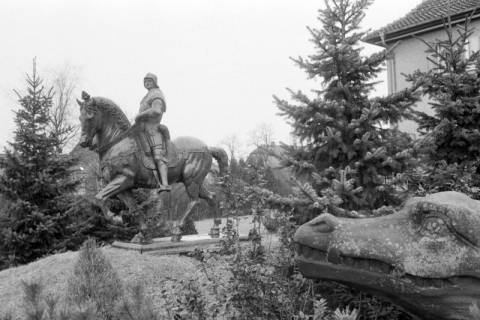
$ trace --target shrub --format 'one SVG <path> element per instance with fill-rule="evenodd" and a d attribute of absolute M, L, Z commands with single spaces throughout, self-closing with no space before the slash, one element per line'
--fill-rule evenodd
<path fill-rule="evenodd" d="M 121 304 L 119 309 L 118 316 L 120 319 L 131 320 L 156 320 L 160 318 L 153 310 L 151 302 L 147 299 L 145 295 L 143 286 L 139 284 L 135 284 L 127 287 L 127 291 L 124 296 Z"/>
<path fill-rule="evenodd" d="M 219 252 L 224 255 L 231 254 L 235 253 L 238 247 L 239 241 L 238 243 L 239 236 L 238 232 L 238 219 L 235 220 L 231 218 L 227 218 L 225 226 L 222 228 L 222 232 L 223 236 L 220 240 L 220 248 Z M 235 226 L 234 221 L 236 221 L 237 223 Z"/>
<path fill-rule="evenodd" d="M 23 301 L 23 315 L 25 320 L 92 320 L 96 319 L 94 309 L 90 306 L 79 309 L 77 307 L 74 312 L 73 308 L 61 310 L 58 309 L 58 298 L 51 296 L 45 296 L 43 293 L 44 286 L 39 282 L 34 281 L 30 282 L 22 282 L 24 294 Z M 0 315 L 0 320 L 8 320 L 19 319 L 19 314 L 15 317 L 10 313 Z"/>
<path fill-rule="evenodd" d="M 31 320 L 41 320 L 46 310 L 46 306 L 42 305 L 41 295 L 42 287 L 39 283 L 33 282 L 32 283 L 22 282 L 23 287 L 25 295 L 24 296 L 24 304 L 26 319 Z"/>
<path fill-rule="evenodd" d="M 74 250 L 78 250 L 88 238 L 94 238 L 99 243 L 110 243 L 116 240 L 122 240 L 126 241 L 131 239 L 138 231 L 138 225 L 135 220 L 135 217 L 127 216 L 123 216 L 123 223 L 114 222 L 105 216 L 96 202 L 89 196 L 78 196 L 75 200 L 74 204 L 71 209 L 67 212 L 69 220 L 66 230 L 67 237 L 58 245 L 57 249 Z"/>
<path fill-rule="evenodd" d="M 279 223 L 278 216 L 282 214 L 277 210 L 273 209 L 272 209 L 265 209 L 262 218 L 262 223 L 266 230 L 273 233 L 278 231 L 280 226 L 279 227 Z"/>
<path fill-rule="evenodd" d="M 480 175 L 476 171 L 476 165 L 468 164 L 449 164 L 445 161 L 436 161 L 434 165 L 431 163 L 425 162 L 408 172 L 408 187 L 410 192 L 417 196 L 425 196 L 426 194 L 444 191 L 449 191 L 453 190 L 464 193 L 475 199 L 479 199 L 480 195 Z"/>
<path fill-rule="evenodd" d="M 74 266 L 72 277 L 68 280 L 67 297 L 69 301 L 78 306 L 82 306 L 92 304 L 96 307 L 97 312 L 101 315 L 103 319 L 112 319 L 114 315 L 114 311 L 117 304 L 122 296 L 123 292 L 122 284 L 116 273 L 110 263 L 101 251 L 97 248 L 95 240 L 89 238 L 85 243 Z"/>
<path fill-rule="evenodd" d="M 28 320 L 97 320 L 104 319 L 127 320 L 154 320 L 161 319 L 157 313 L 153 311 L 152 302 L 145 296 L 143 286 L 139 284 L 124 286 L 117 276 L 109 262 L 103 254 L 96 246 L 95 240 L 89 239 L 84 245 L 80 253 L 71 277 L 68 281 L 67 292 L 58 294 L 65 294 L 67 303 L 61 310 L 58 304 L 58 296 L 48 295 L 43 294 L 44 286 L 38 282 L 23 282 L 24 295 L 23 304 L 23 319 Z M 0 314 L 0 320 L 7 320 L 18 319 L 20 315 Z"/>

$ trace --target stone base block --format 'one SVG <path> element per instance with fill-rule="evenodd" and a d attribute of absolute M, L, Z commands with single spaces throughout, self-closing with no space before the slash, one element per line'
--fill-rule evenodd
<path fill-rule="evenodd" d="M 209 249 L 214 250 L 220 246 L 221 238 L 212 238 L 208 235 L 192 235 L 182 236 L 182 240 L 179 242 L 171 242 L 171 237 L 159 238 L 155 238 L 152 243 L 146 244 L 142 244 L 125 242 L 115 241 L 112 245 L 112 247 L 122 249 L 139 251 L 140 253 L 147 252 L 156 255 L 161 255 L 178 254 L 191 252 L 197 249 Z M 247 241 L 249 236 L 240 234 L 239 241 Z"/>

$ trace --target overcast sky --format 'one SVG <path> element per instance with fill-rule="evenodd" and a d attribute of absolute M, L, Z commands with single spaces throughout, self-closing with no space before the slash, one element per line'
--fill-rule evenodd
<path fill-rule="evenodd" d="M 159 85 L 166 97 L 167 111 L 162 121 L 169 127 L 172 136 L 189 135 L 198 137 L 211 145 L 216 145 L 226 136 L 236 133 L 242 142 L 244 152 L 249 149 L 247 133 L 263 122 L 273 126 L 276 141 L 290 142 L 290 128 L 277 113 L 272 94 L 288 99 L 286 88 L 307 90 L 316 86 L 288 57 L 313 53 L 313 46 L 305 26 L 319 27 L 316 11 L 324 5 L 322 0 L 139 0 L 134 1 L 58 0 L 0 1 L 0 117 L 2 121 L 0 128 L 0 148 L 13 139 L 15 99 L 12 88 L 24 88 L 23 74 L 31 70 L 32 57 L 37 57 L 38 69 L 47 79 L 54 70 L 70 64 L 80 78 L 78 92 L 85 90 L 93 96 L 109 97 L 122 107 L 129 118 L 133 119 L 139 107 L 139 102 L 146 92 L 143 86 L 143 77 L 148 71 L 158 75 Z M 422 0 L 376 0 L 367 13 L 363 27 L 376 29 L 401 17 L 418 4 Z M 386 94 L 386 85 L 379 85 L 378 94 Z M 368 52 L 375 50 L 372 46 L 366 45 Z"/>

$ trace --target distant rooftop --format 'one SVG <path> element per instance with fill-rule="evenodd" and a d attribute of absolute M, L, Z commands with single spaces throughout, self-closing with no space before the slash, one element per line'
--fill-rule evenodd
<path fill-rule="evenodd" d="M 435 30 L 443 27 L 443 19 L 450 15 L 453 23 L 463 22 L 466 17 L 474 12 L 474 19 L 480 18 L 480 0 L 424 0 L 407 14 L 403 17 L 383 27 L 368 34 L 363 40 L 368 43 L 385 46 L 384 42 L 388 44 L 409 36 Z M 384 40 L 382 40 L 382 33 Z"/>

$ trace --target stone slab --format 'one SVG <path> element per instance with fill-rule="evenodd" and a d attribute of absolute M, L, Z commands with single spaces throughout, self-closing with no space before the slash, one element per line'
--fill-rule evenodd
<path fill-rule="evenodd" d="M 125 242 L 115 241 L 112 245 L 112 247 L 121 249 L 139 251 L 140 253 L 147 252 L 157 255 L 163 255 L 185 253 L 193 251 L 196 249 L 214 249 L 220 246 L 221 238 L 212 238 L 208 235 L 190 235 L 188 236 L 184 236 L 180 242 L 171 242 L 170 237 L 153 239 L 153 243 L 147 244 L 142 244 Z M 249 236 L 240 234 L 239 239 L 241 241 L 247 241 Z"/>

